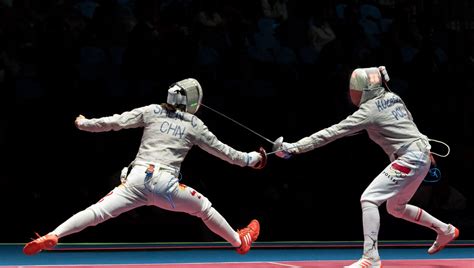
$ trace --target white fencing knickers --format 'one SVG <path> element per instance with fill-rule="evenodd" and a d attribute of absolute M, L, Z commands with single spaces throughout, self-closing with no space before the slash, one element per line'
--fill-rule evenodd
<path fill-rule="evenodd" d="M 386 201 L 388 206 L 395 204 L 404 206 L 413 196 L 425 177 L 430 167 L 430 152 L 426 145 L 421 141 L 416 141 L 406 149 L 406 151 L 386 167 L 371 183 L 362 194 L 361 198 L 361 202 L 366 201 L 373 203 L 379 206 Z"/>
<path fill-rule="evenodd" d="M 186 213 L 201 218 L 208 228 L 234 246 L 240 246 L 240 239 L 236 231 L 232 229 L 225 219 L 213 208 L 211 202 L 204 196 L 192 188 L 180 183 L 178 178 L 179 172 L 169 167 L 157 164 L 153 165 L 139 164 L 135 164 L 126 179 L 120 186 L 116 187 L 108 194 L 97 203 L 74 215 L 65 222 L 55 229 L 52 233 L 62 237 L 78 232 L 89 226 L 94 226 L 111 218 L 138 207 L 146 205 L 151 206 L 156 206 L 166 210 Z"/>

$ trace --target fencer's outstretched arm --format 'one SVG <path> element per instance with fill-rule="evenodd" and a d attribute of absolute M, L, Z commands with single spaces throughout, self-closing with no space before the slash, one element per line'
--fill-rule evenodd
<path fill-rule="evenodd" d="M 248 166 L 254 167 L 256 165 L 262 160 L 262 156 L 258 152 L 253 152 L 247 153 L 239 151 L 229 146 L 222 142 L 209 130 L 205 124 L 204 125 L 201 120 L 200 124 L 201 124 L 200 134 L 196 143 L 199 147 L 210 154 L 215 156 L 229 163 L 243 167 Z"/>
<path fill-rule="evenodd" d="M 321 130 L 307 137 L 305 137 L 293 143 L 283 143 L 282 149 L 291 154 L 297 154 L 307 152 L 319 147 L 323 146 L 337 139 L 355 133 L 364 129 L 371 123 L 370 111 L 367 106 L 361 105 L 359 109 L 342 121 L 327 128 Z"/>
<path fill-rule="evenodd" d="M 128 111 L 121 114 L 115 114 L 111 116 L 91 119 L 88 119 L 81 115 L 77 117 L 75 123 L 77 128 L 84 131 L 93 132 L 104 132 L 112 130 L 116 131 L 122 129 L 127 128 L 131 128 L 142 127 L 145 125 L 143 115 L 147 107 L 142 107 L 131 110 L 133 111 Z"/>

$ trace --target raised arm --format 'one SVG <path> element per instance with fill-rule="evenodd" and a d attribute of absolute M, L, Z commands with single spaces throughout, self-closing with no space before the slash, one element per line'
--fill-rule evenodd
<path fill-rule="evenodd" d="M 148 106 L 145 107 L 137 108 L 131 111 L 128 111 L 121 114 L 115 114 L 111 116 L 91 119 L 87 119 L 82 115 L 80 115 L 76 118 L 75 123 L 76 127 L 81 130 L 91 132 L 104 132 L 112 130 L 116 131 L 125 128 L 129 128 L 144 127 L 144 120 L 143 115 L 145 111 Z"/>

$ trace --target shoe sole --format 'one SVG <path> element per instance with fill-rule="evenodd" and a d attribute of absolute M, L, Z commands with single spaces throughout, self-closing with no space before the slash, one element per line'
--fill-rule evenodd
<path fill-rule="evenodd" d="M 32 244 L 28 244 L 24 247 L 23 252 L 26 255 L 34 255 L 40 252 L 41 251 L 41 247 L 36 243 Z"/>
<path fill-rule="evenodd" d="M 383 268 L 382 262 L 381 264 L 380 262 L 380 266 L 372 266 L 372 268 L 374 267 L 377 268 Z M 346 268 L 350 266 L 344 266 Z"/>
<path fill-rule="evenodd" d="M 459 237 L 459 230 L 455 227 L 454 226 L 455 230 L 454 233 L 454 237 L 443 246 L 439 247 L 438 249 L 433 252 L 430 253 L 428 252 L 431 256 L 432 255 L 442 250 L 447 245 L 451 242 L 455 240 Z"/>
<path fill-rule="evenodd" d="M 52 242 L 54 241 L 47 241 L 45 242 L 44 243 L 45 247 L 43 248 L 42 249 L 41 243 L 32 242 L 27 244 L 23 249 L 23 253 L 26 255 L 33 255 L 37 254 L 43 250 L 45 250 L 53 248 L 57 243 Z"/>

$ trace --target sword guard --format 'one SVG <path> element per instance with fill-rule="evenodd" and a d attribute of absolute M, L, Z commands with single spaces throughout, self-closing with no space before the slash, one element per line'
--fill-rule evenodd
<path fill-rule="evenodd" d="M 252 168 L 256 169 L 262 169 L 266 166 L 267 160 L 267 155 L 265 149 L 262 147 L 260 147 L 258 151 L 260 154 L 262 158 L 259 162 L 259 163 Z"/>
<path fill-rule="evenodd" d="M 274 144 L 272 148 L 272 151 L 276 151 L 281 149 L 281 145 L 282 145 L 284 139 L 282 135 L 281 137 L 277 138 L 273 143 Z"/>

